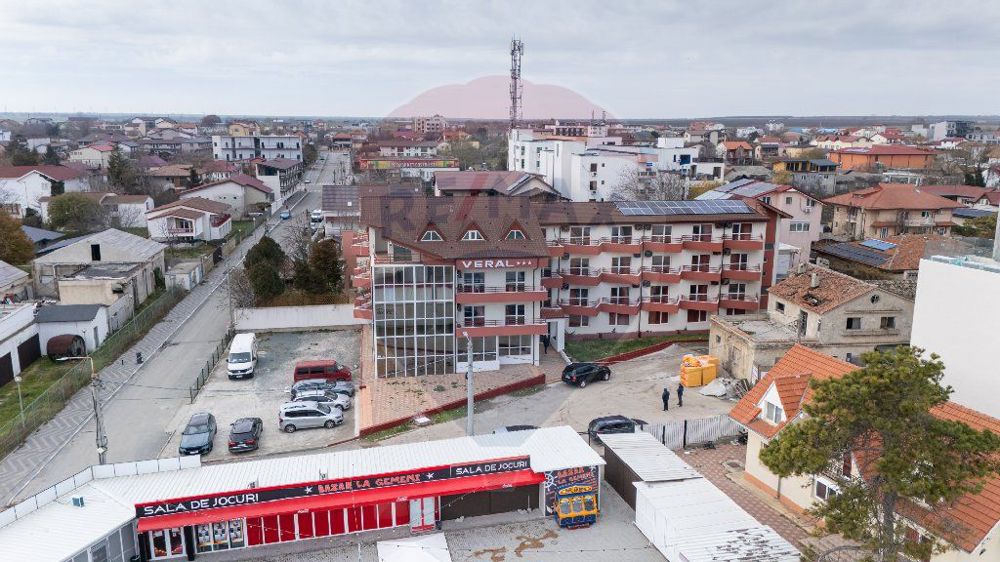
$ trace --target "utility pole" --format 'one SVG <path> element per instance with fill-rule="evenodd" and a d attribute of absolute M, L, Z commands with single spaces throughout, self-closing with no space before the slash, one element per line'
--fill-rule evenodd
<path fill-rule="evenodd" d="M 473 347 L 472 340 L 468 334 L 467 330 L 463 329 L 462 333 L 466 340 L 467 346 L 467 365 L 466 370 L 467 392 L 467 436 L 474 436 L 474 394 L 473 371 Z"/>
<path fill-rule="evenodd" d="M 511 56 L 510 85 L 510 129 L 514 130 L 522 119 L 522 101 L 523 85 L 521 81 L 521 61 L 524 50 L 523 42 L 517 39 L 512 39 L 510 48 Z"/>
<path fill-rule="evenodd" d="M 98 392 L 100 385 L 100 381 L 97 375 L 93 358 L 89 356 L 73 356 L 69 357 L 60 358 L 59 361 L 77 360 L 89 360 L 91 369 L 91 390 L 95 419 L 95 441 L 100 465 L 106 464 L 106 455 L 108 447 L 108 439 L 104 428 Z"/>

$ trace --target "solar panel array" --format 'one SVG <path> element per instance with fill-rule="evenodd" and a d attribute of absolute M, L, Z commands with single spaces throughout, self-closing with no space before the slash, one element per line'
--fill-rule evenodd
<path fill-rule="evenodd" d="M 866 247 L 871 248 L 882 251 L 890 250 L 895 248 L 896 244 L 889 242 L 877 239 L 868 239 L 861 243 L 861 245 Z"/>
<path fill-rule="evenodd" d="M 694 200 L 692 201 L 628 201 L 615 203 L 619 211 L 625 216 L 658 216 L 681 215 L 713 215 L 736 214 L 752 214 L 756 213 L 745 202 L 736 200 Z"/>
<path fill-rule="evenodd" d="M 889 256 L 877 250 L 859 246 L 851 243 L 840 243 L 822 246 L 822 252 L 856 262 L 872 266 L 880 266 L 888 260 Z"/>

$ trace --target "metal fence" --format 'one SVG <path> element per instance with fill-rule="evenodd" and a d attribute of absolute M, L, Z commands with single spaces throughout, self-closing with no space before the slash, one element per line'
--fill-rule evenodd
<path fill-rule="evenodd" d="M 0 424 L 0 457 L 7 455 L 19 446 L 31 432 L 54 417 L 76 393 L 91 381 L 90 361 L 76 361 L 60 378 L 25 406 L 22 420 L 20 415 L 6 422 Z M 133 318 L 105 340 L 100 347 L 91 354 L 97 371 L 116 360 L 136 342 L 144 336 L 148 330 L 168 313 L 186 294 L 180 289 L 169 290 L 152 301 L 144 304 L 141 310 Z M 52 361 L 46 357 L 42 357 L 37 361 Z"/>
<path fill-rule="evenodd" d="M 685 448 L 689 446 L 719 441 L 726 438 L 738 437 L 742 432 L 741 426 L 725 415 L 718 415 L 713 417 L 679 421 L 665 424 L 653 424 L 640 426 L 640 430 L 651 434 L 667 447 L 671 449 Z"/>
<path fill-rule="evenodd" d="M 225 351 L 229 344 L 235 334 L 235 330 L 230 326 L 222 340 L 213 352 L 210 359 L 205 363 L 196 379 L 194 384 L 189 387 L 189 403 L 193 403 L 198 394 L 207 382 L 216 364 L 224 357 Z"/>

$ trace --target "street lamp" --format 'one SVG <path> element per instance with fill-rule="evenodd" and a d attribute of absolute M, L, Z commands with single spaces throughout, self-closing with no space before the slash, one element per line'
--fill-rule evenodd
<path fill-rule="evenodd" d="M 472 341 L 466 329 L 462 328 L 462 335 L 466 338 L 467 346 L 467 366 L 466 370 L 467 392 L 467 435 L 471 436 L 474 435 L 474 395 L 473 372 L 473 346 Z"/>
<path fill-rule="evenodd" d="M 20 416 L 22 428 L 26 427 L 25 426 L 24 408 L 21 387 L 22 377 L 18 375 L 13 378 L 17 386 L 18 397 L 19 401 Z"/>
<path fill-rule="evenodd" d="M 58 361 L 81 360 L 89 360 L 91 368 L 91 391 L 95 417 L 96 433 L 95 439 L 99 462 L 101 465 L 106 464 L 106 454 L 108 446 L 108 440 L 105 432 L 101 415 L 101 410 L 98 395 L 98 389 L 100 382 L 97 375 L 93 358 L 89 356 L 71 356 L 58 359 Z"/>

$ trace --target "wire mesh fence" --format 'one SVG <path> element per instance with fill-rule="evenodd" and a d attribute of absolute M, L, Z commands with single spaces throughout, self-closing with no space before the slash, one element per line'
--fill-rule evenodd
<path fill-rule="evenodd" d="M 189 388 L 189 403 L 193 403 L 198 394 L 207 382 L 211 375 L 213 369 L 225 355 L 225 350 L 235 334 L 235 331 L 231 325 L 222 340 L 213 352 L 210 358 L 201 369 L 194 383 Z"/>

